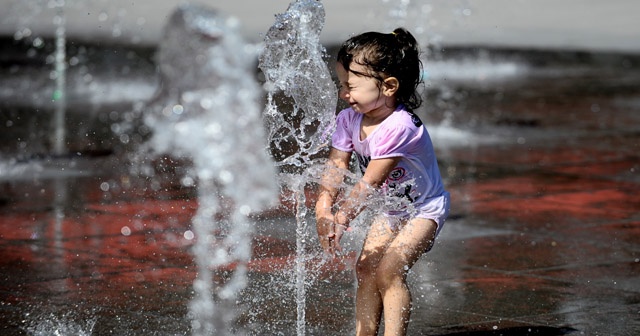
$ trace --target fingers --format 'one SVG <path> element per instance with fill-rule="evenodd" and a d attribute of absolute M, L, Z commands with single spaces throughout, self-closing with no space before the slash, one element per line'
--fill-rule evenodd
<path fill-rule="evenodd" d="M 344 225 L 334 224 L 334 229 L 336 240 L 339 241 L 343 235 L 346 227 Z"/>
<path fill-rule="evenodd" d="M 338 242 L 336 239 L 336 234 L 335 234 L 332 229 L 330 232 L 326 234 L 320 235 L 319 236 L 320 243 L 325 253 L 330 256 L 335 256 L 336 246 Z"/>
<path fill-rule="evenodd" d="M 340 241 L 344 233 L 348 228 L 344 225 L 335 224 L 333 217 L 325 216 L 317 218 L 317 231 L 320 244 L 326 254 L 332 257 L 336 257 L 336 253 L 341 252 L 342 248 L 340 244 Z"/>
<path fill-rule="evenodd" d="M 317 231 L 320 244 L 323 249 L 328 255 L 334 255 L 333 242 L 335 235 L 333 224 L 333 218 L 325 217 L 321 217 L 317 219 Z"/>
<path fill-rule="evenodd" d="M 345 231 L 348 231 L 348 228 L 344 225 L 338 224 L 334 224 L 334 228 L 335 236 L 334 246 L 333 246 L 336 251 L 341 252 L 342 248 L 340 244 L 341 239 L 344 234 Z"/>
<path fill-rule="evenodd" d="M 342 251 L 342 246 L 341 248 L 340 242 L 344 232 L 345 226 L 332 223 L 332 233 L 328 235 L 328 240 L 330 248 L 329 252 L 331 256 L 336 257 L 336 254 Z"/>
<path fill-rule="evenodd" d="M 327 238 L 328 243 L 328 247 L 324 249 L 326 254 L 332 257 L 335 257 L 335 235 L 333 235 Z"/>

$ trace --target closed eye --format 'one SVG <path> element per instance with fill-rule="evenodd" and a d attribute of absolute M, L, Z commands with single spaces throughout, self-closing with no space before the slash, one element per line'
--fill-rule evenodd
<path fill-rule="evenodd" d="M 351 91 L 353 87 L 352 87 L 347 84 L 345 85 L 346 84 L 341 84 L 339 87 L 340 91 L 341 90 Z"/>

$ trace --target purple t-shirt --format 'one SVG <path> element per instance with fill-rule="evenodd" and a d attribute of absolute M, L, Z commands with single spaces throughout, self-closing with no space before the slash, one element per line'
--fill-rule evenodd
<path fill-rule="evenodd" d="M 338 114 L 336 122 L 336 130 L 332 138 L 332 147 L 342 151 L 355 153 L 361 170 L 364 174 L 370 160 L 395 157 L 402 157 L 397 165 L 389 174 L 382 186 L 382 190 L 388 195 L 404 198 L 414 207 L 419 210 L 422 205 L 426 206 L 431 198 L 441 196 L 445 192 L 432 142 L 426 128 L 418 116 L 407 110 L 401 105 L 388 117 L 364 140 L 360 140 L 360 127 L 363 115 L 354 111 L 350 108 L 343 110 Z M 395 212 L 393 208 L 387 211 Z M 404 209 L 394 209 L 400 211 Z"/>

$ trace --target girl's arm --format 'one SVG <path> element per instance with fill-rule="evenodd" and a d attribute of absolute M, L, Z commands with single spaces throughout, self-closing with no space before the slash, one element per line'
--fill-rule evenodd
<path fill-rule="evenodd" d="M 355 185 L 338 210 L 334 215 L 335 223 L 340 226 L 338 235 L 341 236 L 342 231 L 348 227 L 350 222 L 364 209 L 367 199 L 375 189 L 381 186 L 393 168 L 395 168 L 401 157 L 388 158 L 371 160 L 361 180 Z"/>
<path fill-rule="evenodd" d="M 332 207 L 344 178 L 344 173 L 348 168 L 349 163 L 351 156 L 351 152 L 345 152 L 332 148 L 330 151 L 325 170 L 321 178 L 318 199 L 316 203 L 316 216 L 317 230 L 320 243 L 325 252 L 331 255 L 335 253 L 336 242 L 335 240 L 334 217 L 332 213 Z"/>

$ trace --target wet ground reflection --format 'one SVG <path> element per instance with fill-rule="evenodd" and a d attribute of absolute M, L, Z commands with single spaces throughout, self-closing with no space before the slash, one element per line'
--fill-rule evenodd
<path fill-rule="evenodd" d="M 523 53 L 517 56 L 529 61 L 528 73 L 516 80 L 489 83 L 477 79 L 448 86 L 449 100 L 432 100 L 428 107 L 437 112 L 428 114 L 445 178 L 453 197 L 453 214 L 433 250 L 416 265 L 410 275 L 415 303 L 410 335 L 631 335 L 640 331 L 640 211 L 640 71 L 636 58 L 583 56 L 580 60 Z M 65 165 L 75 161 L 64 180 L 15 174 L 0 183 L 0 332 L 9 335 L 35 334 L 38 328 L 64 328 L 74 334 L 163 335 L 188 335 L 187 305 L 191 297 L 195 267 L 189 249 L 193 242 L 188 230 L 197 205 L 192 189 L 180 187 L 169 172 L 152 186 L 142 177 L 127 175 L 114 154 L 65 158 Z M 255 217 L 256 233 L 248 287 L 242 298 L 241 324 L 255 335 L 294 335 L 296 314 L 291 275 L 295 246 L 295 219 L 285 206 Z M 329 265 L 312 258 L 307 262 L 319 275 L 308 291 L 308 333 L 312 335 L 342 335 L 353 330 L 353 278 L 351 272 L 352 252 L 341 265 Z M 446 122 L 467 134 L 466 143 L 448 143 Z M 56 201 L 63 188 L 65 218 L 55 217 Z M 58 167 L 49 160 L 38 170 L 43 177 L 50 166 Z M 216 281 L 225 280 L 225 269 L 218 270 Z"/>

